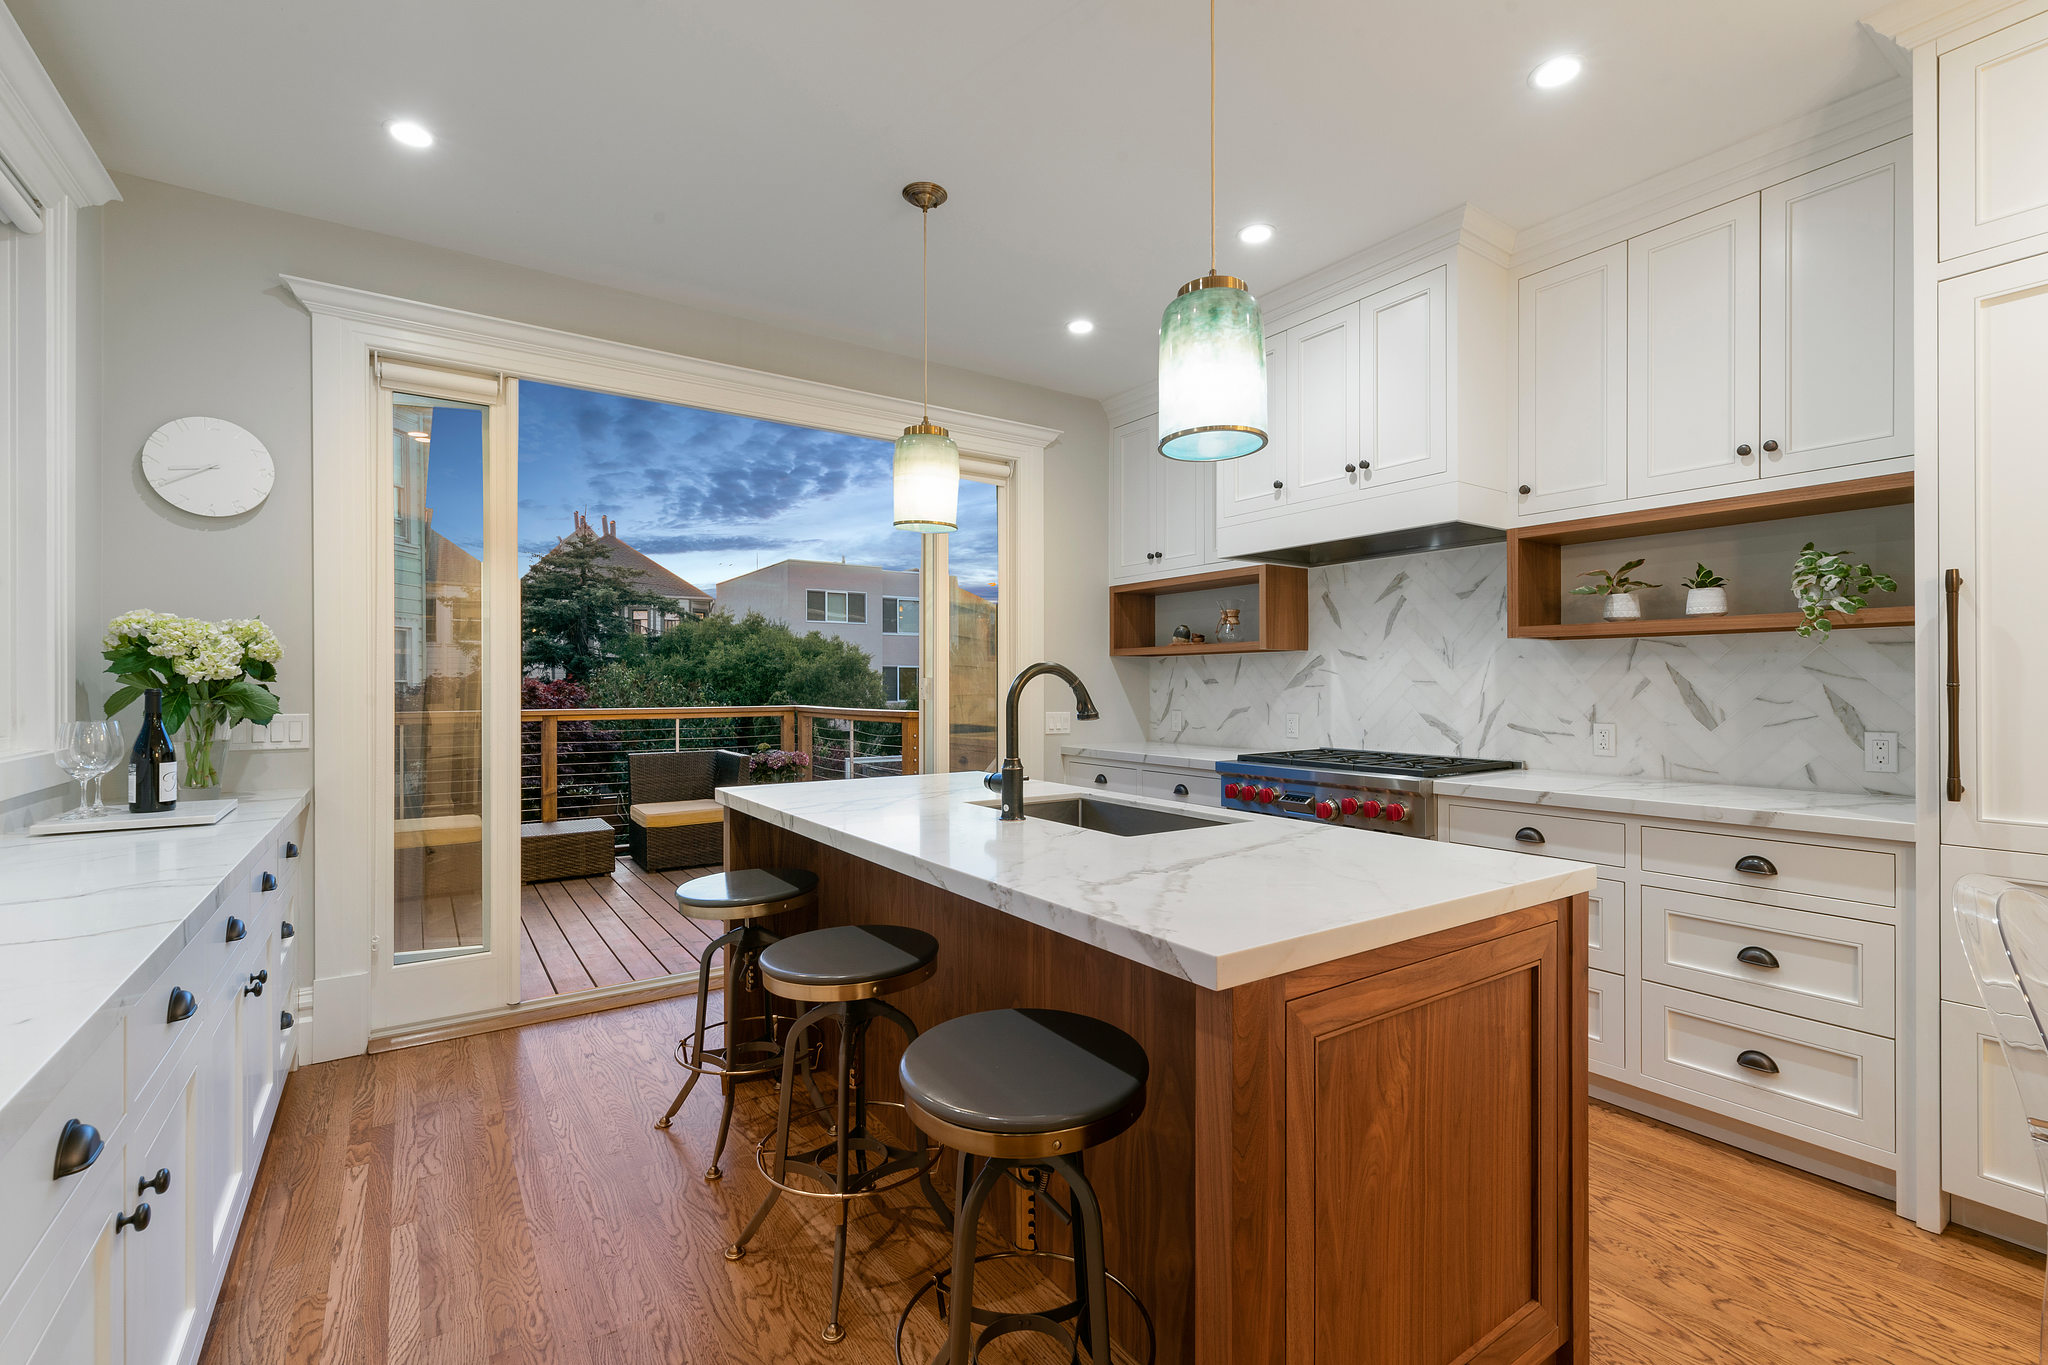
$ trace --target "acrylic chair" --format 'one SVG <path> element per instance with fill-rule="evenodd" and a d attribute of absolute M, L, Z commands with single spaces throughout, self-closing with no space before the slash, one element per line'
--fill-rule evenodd
<path fill-rule="evenodd" d="M 1952 905 L 1966 960 L 1995 1027 L 2026 1116 L 2034 1153 L 2048 1189 L 2048 1026 L 2048 896 L 1995 877 L 1974 875 L 1958 879 Z M 2044 1289 L 2039 1358 L 2048 1365 L 2048 1289 Z"/>

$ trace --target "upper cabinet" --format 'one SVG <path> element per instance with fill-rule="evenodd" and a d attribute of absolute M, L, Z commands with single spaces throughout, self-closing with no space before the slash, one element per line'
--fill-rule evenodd
<path fill-rule="evenodd" d="M 1168 459 L 1158 453 L 1156 417 L 1147 417 L 1116 428 L 1110 483 L 1110 578 L 1116 584 L 1197 572 L 1211 563 L 1211 530 L 1214 520 L 1212 475 L 1204 465 Z"/>
<path fill-rule="evenodd" d="M 1911 457 L 1910 152 L 1903 138 L 1521 279 L 1518 304 L 1518 516 L 1524 521 L 1686 501 L 1697 491 L 1781 481 L 1798 484 L 1886 472 L 1871 465 Z"/>
<path fill-rule="evenodd" d="M 1938 58 L 1939 180 L 1939 258 L 1945 261 L 2048 233 L 2048 77 L 2048 15 L 2038 15 L 1942 53 Z"/>
<path fill-rule="evenodd" d="M 1291 372 L 1288 333 L 1268 333 L 1265 341 L 1267 382 L 1270 394 L 1268 408 L 1268 445 L 1252 455 L 1220 463 L 1215 473 L 1214 493 L 1216 521 L 1241 520 L 1282 506 L 1286 493 L 1287 459 L 1292 442 L 1288 419 Z"/>

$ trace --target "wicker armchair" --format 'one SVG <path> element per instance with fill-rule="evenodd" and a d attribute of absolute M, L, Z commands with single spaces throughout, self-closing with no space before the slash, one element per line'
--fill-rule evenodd
<path fill-rule="evenodd" d="M 697 750 L 629 754 L 628 831 L 630 857 L 648 871 L 718 865 L 723 861 L 723 811 L 714 798 L 715 751 Z"/>

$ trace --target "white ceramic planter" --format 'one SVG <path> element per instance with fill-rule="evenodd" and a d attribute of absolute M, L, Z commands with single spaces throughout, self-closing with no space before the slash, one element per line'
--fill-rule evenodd
<path fill-rule="evenodd" d="M 1686 606 L 1686 616 L 1715 616 L 1728 614 L 1728 606 L 1725 588 L 1717 586 L 1706 588 L 1688 588 Z"/>
<path fill-rule="evenodd" d="M 1610 621 L 1632 621 L 1641 619 L 1641 607 L 1638 594 L 1634 592 L 1605 595 L 1603 614 L 1604 619 Z"/>

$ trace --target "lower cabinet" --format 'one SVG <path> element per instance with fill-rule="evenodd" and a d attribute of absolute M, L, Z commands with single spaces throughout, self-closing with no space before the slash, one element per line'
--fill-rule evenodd
<path fill-rule="evenodd" d="M 1065 760 L 1065 780 L 1070 785 L 1101 788 L 1137 794 L 1143 790 L 1142 768 L 1124 764 L 1098 762 L 1070 757 Z"/>
<path fill-rule="evenodd" d="M 126 1192 L 135 1200 L 130 1211 L 139 1218 L 143 1205 L 150 1211 L 146 1226 L 139 1223 L 120 1234 L 121 1250 L 126 1260 L 126 1365 L 182 1365 L 196 1352 L 200 1286 L 196 1272 L 204 1230 L 198 1217 L 200 1186 L 195 1158 L 197 1151 L 198 1080 L 196 1064 L 188 1062 L 180 1071 L 177 1083 L 155 1107 L 163 1113 L 153 1132 L 128 1148 Z"/>
<path fill-rule="evenodd" d="M 1942 1187 L 1947 1192 L 2032 1221 L 2044 1218 L 2043 1179 L 2027 1120 L 1990 1015 L 1983 1009 L 1945 1001 L 1942 1006 Z"/>

